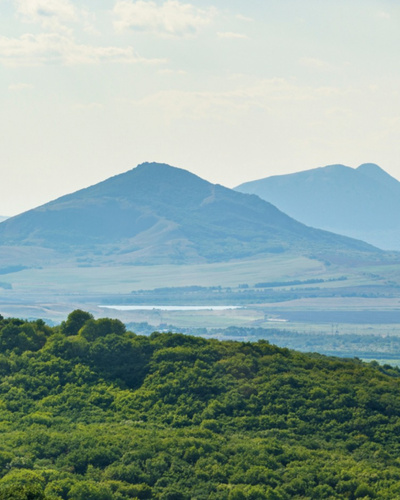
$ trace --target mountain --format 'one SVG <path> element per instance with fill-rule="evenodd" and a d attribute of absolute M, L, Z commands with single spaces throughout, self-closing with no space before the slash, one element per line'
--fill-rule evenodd
<path fill-rule="evenodd" d="M 400 183 L 375 164 L 367 163 L 355 169 L 342 165 L 332 165 L 291 174 L 274 176 L 242 184 L 234 189 L 239 192 L 255 194 L 272 203 L 292 217 L 308 225 L 366 241 L 380 248 L 391 250 L 400 250 Z"/>
<path fill-rule="evenodd" d="M 9 217 L 5 216 L 0 216 L 0 222 L 1 222 L 7 219 Z"/>
<path fill-rule="evenodd" d="M 212 262 L 249 257 L 265 253 L 286 251 L 308 253 L 362 252 L 373 253 L 376 249 L 362 242 L 308 227 L 287 216 L 274 206 L 256 196 L 237 192 L 219 185 L 212 184 L 185 170 L 158 163 L 144 163 L 129 171 L 41 206 L 5 221 L 0 226 L 0 252 L 17 248 L 37 257 L 36 262 L 40 263 L 42 254 L 46 260 L 55 258 L 68 259 L 72 257 L 83 263 L 119 264 Z"/>

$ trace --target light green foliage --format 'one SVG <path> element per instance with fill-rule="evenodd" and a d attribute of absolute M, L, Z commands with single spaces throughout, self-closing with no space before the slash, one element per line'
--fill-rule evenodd
<path fill-rule="evenodd" d="M 78 331 L 47 327 L 43 322 L 28 322 L 12 319 L 0 319 L 1 350 L 0 355 L 0 500 L 113 500 L 152 499 L 245 500 L 260 499 L 277 500 L 374 498 L 384 500 L 400 497 L 399 433 L 400 429 L 400 370 L 386 365 L 299 353 L 271 345 L 265 341 L 255 343 L 221 342 L 171 333 L 142 337 L 126 331 L 122 323 L 111 319 L 95 320 L 80 311 L 69 316 L 85 319 Z"/>
<path fill-rule="evenodd" d="M 45 500 L 44 489 L 44 480 L 42 475 L 27 469 L 18 469 L 17 465 L 0 481 L 0 500 Z M 24 467 L 25 463 L 21 462 L 19 466 Z"/>

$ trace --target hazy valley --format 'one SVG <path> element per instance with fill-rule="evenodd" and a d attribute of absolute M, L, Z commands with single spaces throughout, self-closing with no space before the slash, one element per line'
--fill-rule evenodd
<path fill-rule="evenodd" d="M 208 182 L 184 170 L 162 164 L 146 163 L 94 186 L 65 196 L 0 223 L 0 285 L 1 313 L 28 318 L 44 318 L 51 322 L 61 322 L 73 308 L 85 308 L 98 317 L 106 313 L 129 324 L 146 323 L 150 329 L 171 328 L 192 333 L 202 329 L 205 335 L 224 335 L 220 330 L 232 327 L 263 329 L 290 332 L 292 337 L 275 338 L 276 343 L 308 350 L 382 359 L 389 355 L 395 361 L 400 358 L 400 352 L 397 347 L 389 354 L 385 335 L 398 336 L 400 282 L 399 255 L 348 237 L 312 228 L 298 222 L 254 194 L 243 194 Z M 100 308 L 113 305 L 174 306 L 240 306 L 240 309 L 197 311 L 125 310 Z M 395 180 L 376 167 L 367 166 L 354 171 L 345 167 L 327 167 L 317 171 L 329 176 L 337 171 L 358 176 L 360 170 L 379 177 L 379 190 L 385 183 L 394 191 Z M 293 339 L 293 332 L 313 334 L 319 330 L 326 336 L 325 348 L 317 335 L 304 341 Z M 369 340 L 366 346 L 362 336 L 368 332 L 376 336 L 375 346 Z M 321 182 L 316 175 L 315 187 L 309 187 L 310 192 L 321 192 Z M 333 349 L 331 335 L 341 333 L 341 340 Z M 346 333 L 358 335 L 360 346 L 346 338 Z M 327 200 L 328 212 L 341 216 L 340 210 L 334 211 Z M 340 185 L 330 187 L 332 193 L 340 192 Z M 257 338 L 257 333 L 247 330 L 249 338 Z M 294 199 L 295 194 L 288 188 L 288 198 Z M 304 172 L 295 175 L 306 175 L 311 186 L 310 174 Z M 322 217 L 321 211 L 314 207 L 312 211 Z M 357 189 L 365 193 L 365 182 Z"/>

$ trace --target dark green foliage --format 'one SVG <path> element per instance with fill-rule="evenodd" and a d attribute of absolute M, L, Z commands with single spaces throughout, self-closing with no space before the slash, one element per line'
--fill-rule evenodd
<path fill-rule="evenodd" d="M 79 334 L 87 340 L 89 341 L 93 341 L 100 337 L 104 337 L 111 334 L 120 335 L 124 334 L 126 329 L 124 324 L 118 319 L 113 319 L 103 318 L 98 320 L 90 319 L 85 322 L 80 330 Z"/>
<path fill-rule="evenodd" d="M 62 332 L 67 335 L 77 335 L 79 331 L 84 325 L 88 320 L 93 319 L 93 315 L 87 312 L 78 309 L 70 313 L 66 321 L 62 323 L 61 328 Z"/>
<path fill-rule="evenodd" d="M 95 320 L 79 311 L 68 318 L 85 319 L 77 334 L 76 325 L 68 336 L 66 326 L 50 328 L 40 321 L 30 322 L 0 318 L 0 500 L 45 500 L 212 499 L 217 500 L 266 499 L 270 500 L 313 499 L 400 499 L 399 433 L 400 429 L 400 371 L 387 365 L 298 353 L 271 345 L 265 340 L 255 343 L 223 342 L 170 333 L 141 337 L 126 331 L 122 323 L 109 319 Z"/>
<path fill-rule="evenodd" d="M 39 320 L 35 322 L 26 322 L 14 319 L 3 320 L 0 323 L 0 352 L 14 351 L 20 354 L 25 351 L 35 351 L 43 347 L 46 342 L 46 336 L 50 334 L 50 329 L 45 325 L 43 321 Z"/>

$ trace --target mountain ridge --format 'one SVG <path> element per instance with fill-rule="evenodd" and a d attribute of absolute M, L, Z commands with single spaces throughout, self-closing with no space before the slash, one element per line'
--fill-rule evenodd
<path fill-rule="evenodd" d="M 94 185 L 69 194 L 3 222 L 0 227 L 0 246 L 25 246 L 50 248 L 64 255 L 73 254 L 85 259 L 90 253 L 90 259 L 111 263 L 114 259 L 124 263 L 209 262 L 249 257 L 263 253 L 292 251 L 321 252 L 351 251 L 372 253 L 380 251 L 363 242 L 307 227 L 288 216 L 270 203 L 254 195 L 243 194 L 217 184 L 213 184 L 183 169 L 163 164 L 146 162 L 124 173 L 112 177 Z"/>
<path fill-rule="evenodd" d="M 400 250 L 400 225 L 397 215 L 400 209 L 400 182 L 388 174 L 378 165 L 366 162 L 355 169 L 341 164 L 326 166 L 295 173 L 269 177 L 241 184 L 234 189 L 241 192 L 255 194 L 275 205 L 284 212 L 307 225 L 361 239 L 371 244 L 387 250 Z"/>

